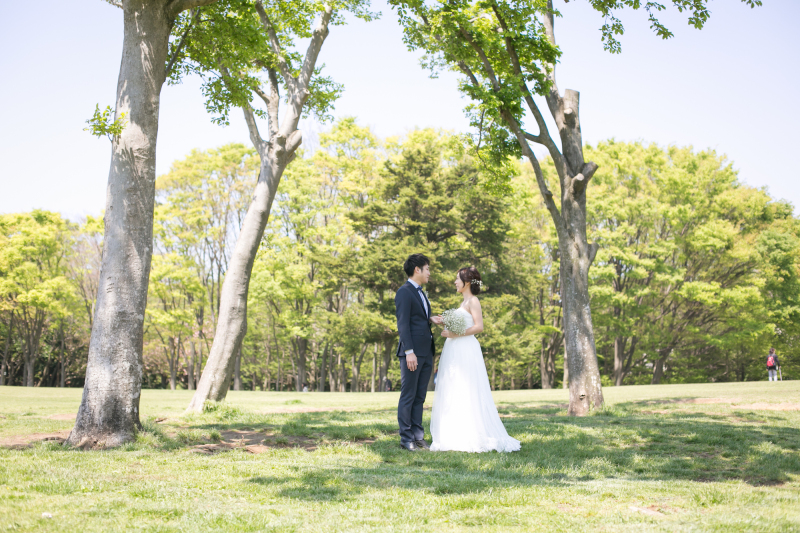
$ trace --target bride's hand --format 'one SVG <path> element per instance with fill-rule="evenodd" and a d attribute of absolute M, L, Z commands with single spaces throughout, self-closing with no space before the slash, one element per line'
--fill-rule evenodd
<path fill-rule="evenodd" d="M 457 336 L 456 334 L 451 331 L 444 329 L 441 334 L 441 336 L 449 338 L 456 338 Z"/>

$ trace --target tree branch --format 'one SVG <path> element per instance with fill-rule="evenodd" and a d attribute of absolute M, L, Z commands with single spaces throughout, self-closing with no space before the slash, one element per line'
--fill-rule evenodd
<path fill-rule="evenodd" d="M 464 38 L 478 55 L 482 62 L 487 76 L 490 80 L 494 89 L 496 90 L 500 90 L 499 82 L 490 61 L 483 50 L 472 38 L 468 31 L 467 31 L 459 25 L 459 30 Z"/>
<path fill-rule="evenodd" d="M 171 20 L 183 11 L 190 9 L 209 5 L 216 2 L 218 0 L 172 0 L 167 4 L 166 11 Z"/>
<path fill-rule="evenodd" d="M 583 165 L 580 173 L 573 178 L 572 185 L 573 190 L 576 195 L 584 191 L 587 187 L 588 183 L 598 168 L 598 165 L 593 162 L 588 162 Z"/>
<path fill-rule="evenodd" d="M 268 143 L 264 141 L 259 132 L 254 113 L 252 108 L 248 102 L 245 102 L 242 108 L 249 132 L 251 141 L 254 147 L 262 158 L 263 158 Z M 223 80 L 227 84 L 226 79 L 231 78 L 231 75 L 229 69 L 223 65 L 220 65 L 220 70 Z"/>
<path fill-rule="evenodd" d="M 559 129 L 563 126 L 558 123 L 561 106 L 561 100 L 556 81 L 555 68 L 555 64 L 550 64 L 548 70 L 547 77 L 550 83 L 550 90 L 546 98 L 549 107 L 552 115 L 556 120 Z M 543 19 L 546 34 L 551 44 L 556 47 L 554 28 L 554 10 L 552 0 L 548 0 L 546 10 Z"/>
<path fill-rule="evenodd" d="M 559 235 L 564 228 L 564 223 L 557 206 L 555 204 L 552 193 L 548 188 L 538 161 L 525 136 L 517 120 L 507 111 L 500 111 L 503 118 L 517 138 L 523 153 L 529 160 L 533 167 L 537 183 L 544 202 L 553 219 Z"/>
<path fill-rule="evenodd" d="M 107 3 L 113 6 L 117 7 L 121 9 L 123 8 L 122 1 L 123 0 L 103 0 Z"/>
<path fill-rule="evenodd" d="M 308 89 L 310 81 L 315 69 L 317 59 L 322 46 L 329 32 L 328 27 L 332 16 L 333 10 L 331 6 L 326 4 L 318 25 L 313 31 L 303 64 L 290 95 L 288 95 L 289 105 L 286 114 L 286 119 L 280 128 L 277 139 L 286 138 L 285 149 L 292 159 L 295 151 L 302 141 L 302 135 L 297 128 L 302 113 L 302 109 L 310 93 Z"/>
<path fill-rule="evenodd" d="M 296 81 L 294 77 L 291 73 L 291 69 L 284 55 L 275 29 L 264 8 L 261 0 L 256 0 L 255 7 L 261 20 L 263 26 L 268 35 L 271 47 L 278 60 L 278 66 L 285 83 L 290 90 L 293 90 Z"/>
<path fill-rule="evenodd" d="M 199 17 L 200 9 L 194 9 L 191 21 L 182 35 L 180 41 L 167 65 L 165 73 L 165 79 L 169 78 L 170 74 L 179 55 L 194 24 L 195 24 Z"/>
<path fill-rule="evenodd" d="M 260 135 L 253 110 L 249 103 L 246 103 L 242 108 L 249 132 L 251 141 L 261 157 L 263 158 L 268 144 Z"/>
<path fill-rule="evenodd" d="M 505 45 L 515 73 L 520 78 L 520 86 L 529 109 L 533 115 L 539 129 L 539 135 L 535 138 L 526 134 L 526 138 L 543 145 L 547 148 L 556 167 L 561 183 L 565 183 L 566 175 L 566 169 L 564 165 L 563 156 L 552 139 L 542 114 L 538 106 L 535 102 L 532 94 L 524 80 L 524 77 L 516 48 L 510 34 L 508 26 L 496 2 L 492 0 L 492 8 L 499 23 L 504 32 Z M 551 21 L 551 30 L 548 36 L 554 44 L 554 36 L 552 32 L 552 19 Z M 551 10 L 548 15 L 552 18 L 552 4 L 547 4 Z M 556 82 L 553 76 L 552 83 Z"/>
<path fill-rule="evenodd" d="M 301 90 L 307 90 L 308 85 L 314 72 L 317 59 L 322 46 L 329 33 L 328 27 L 332 16 L 333 10 L 330 4 L 325 4 L 323 13 L 319 23 L 313 32 L 311 42 L 307 50 L 303 65 L 298 77 L 298 83 Z"/>
<path fill-rule="evenodd" d="M 541 138 L 541 134 L 539 135 L 534 135 L 523 130 L 522 132 L 525 138 L 528 140 L 535 142 L 539 144 L 544 144 L 543 140 Z"/>
<path fill-rule="evenodd" d="M 462 71 L 469 77 L 472 82 L 474 86 L 479 87 L 481 86 L 477 78 L 472 71 L 465 62 L 459 61 L 457 64 Z"/>

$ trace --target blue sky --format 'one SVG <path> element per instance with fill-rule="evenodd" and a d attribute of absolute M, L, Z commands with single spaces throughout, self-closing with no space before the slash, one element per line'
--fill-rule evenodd
<path fill-rule="evenodd" d="M 560 88 L 581 91 L 581 118 L 585 142 L 591 144 L 610 138 L 709 148 L 729 156 L 744 183 L 769 189 L 771 194 L 800 206 L 800 174 L 791 154 L 800 146 L 799 33 L 794 26 L 800 18 L 799 0 L 764 0 L 765 6 L 752 10 L 735 0 L 710 0 L 712 17 L 701 32 L 687 26 L 685 17 L 672 11 L 662 17 L 676 37 L 664 42 L 651 33 L 644 13 L 623 13 L 626 32 L 621 56 L 603 52 L 598 29 L 603 22 L 584 0 L 555 1 L 564 17 L 556 22 L 557 41 L 564 51 L 557 73 Z M 25 2 L 0 2 L 0 73 L 0 101 L 4 102 L 0 132 L 0 213 L 40 208 L 58 211 L 72 218 L 101 212 L 104 207 L 111 144 L 82 131 L 97 102 L 103 107 L 114 102 L 122 40 L 122 11 L 99 0 L 39 0 L 35 9 Z M 354 116 L 383 136 L 402 134 L 416 127 L 436 127 L 464 132 L 467 126 L 455 75 L 446 73 L 433 80 L 419 67 L 418 56 L 406 50 L 394 15 L 381 0 L 372 8 L 384 14 L 379 21 L 333 27 L 320 56 L 328 74 L 346 87 L 334 116 Z M 215 126 L 205 111 L 197 80 L 189 79 L 179 86 L 165 86 L 162 96 L 157 162 L 159 175 L 194 148 L 206 149 L 230 142 L 249 143 L 246 127 L 237 112 L 230 127 Z M 306 122 L 302 128 L 313 134 L 326 126 Z"/>

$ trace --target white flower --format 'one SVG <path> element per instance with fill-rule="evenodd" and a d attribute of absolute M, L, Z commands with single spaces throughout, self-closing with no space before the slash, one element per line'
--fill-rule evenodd
<path fill-rule="evenodd" d="M 450 309 L 443 312 L 442 316 L 445 328 L 446 329 L 458 335 L 464 335 L 467 328 L 465 318 L 462 314 L 457 312 L 457 309 Z"/>

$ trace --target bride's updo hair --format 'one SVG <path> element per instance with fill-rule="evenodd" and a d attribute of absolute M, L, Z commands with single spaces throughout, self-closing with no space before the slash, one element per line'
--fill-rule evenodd
<path fill-rule="evenodd" d="M 470 285 L 470 288 L 473 295 L 478 295 L 481 291 L 481 277 L 478 271 L 475 267 L 472 266 L 463 268 L 458 271 L 458 276 L 466 285 Z"/>

